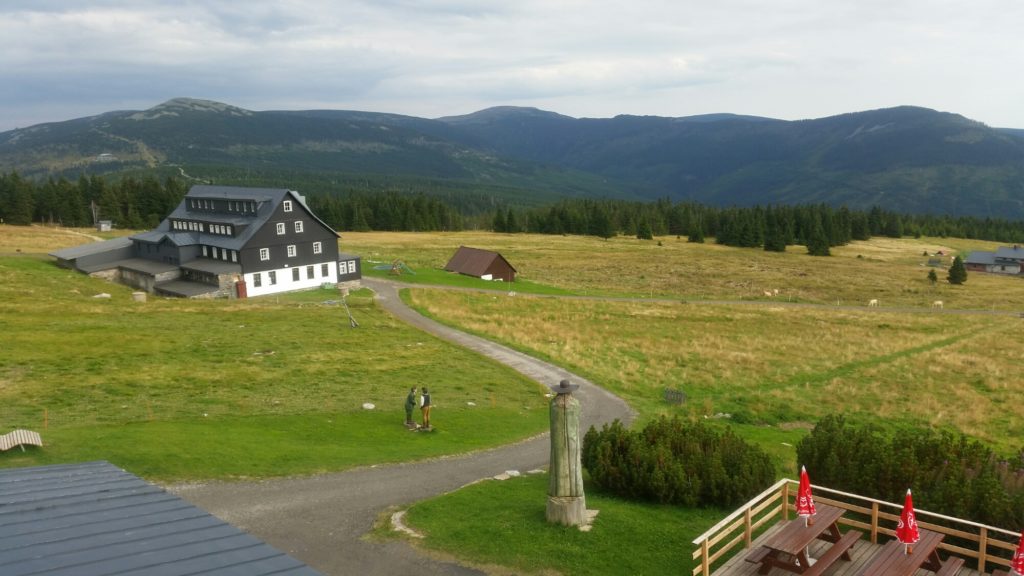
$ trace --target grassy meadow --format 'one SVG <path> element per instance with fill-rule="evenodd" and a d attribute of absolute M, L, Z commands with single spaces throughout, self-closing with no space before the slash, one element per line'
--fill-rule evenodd
<path fill-rule="evenodd" d="M 145 477 L 164 480 L 282 476 L 315 473 L 380 462 L 412 460 L 502 444 L 539 433 L 547 427 L 545 389 L 509 369 L 401 324 L 375 306 L 368 291 L 349 296 L 349 304 L 360 326 L 352 329 L 333 289 L 242 300 L 187 300 L 150 297 L 146 303 L 133 302 L 130 288 L 58 268 L 43 252 L 92 240 L 60 229 L 4 227 L 0 236 L 0 429 L 27 428 L 42 432 L 46 448 L 0 453 L 0 467 L 105 459 Z M 403 427 L 403 402 L 410 386 L 431 386 L 435 402 L 433 433 L 410 433 Z M 98 292 L 111 294 L 109 299 L 93 298 Z M 363 410 L 363 403 L 375 403 L 375 410 Z"/>
<path fill-rule="evenodd" d="M 531 293 L 531 284 L 538 284 L 577 294 L 691 299 L 768 300 L 763 292 L 779 289 L 779 296 L 770 298 L 778 301 L 865 306 L 870 299 L 878 299 L 881 307 L 928 307 L 936 300 L 943 300 L 946 309 L 1024 310 L 1024 280 L 971 273 L 966 284 L 956 287 L 945 282 L 946 269 L 935 269 L 940 279 L 934 287 L 928 282 L 925 252 L 967 255 L 971 250 L 994 250 L 998 243 L 947 238 L 898 239 L 878 238 L 832 249 L 833 257 L 809 257 L 801 246 L 792 246 L 784 253 L 686 242 L 686 238 L 661 237 L 651 241 L 622 236 L 606 240 L 593 237 L 471 232 L 433 233 L 366 233 L 344 232 L 340 242 L 343 251 L 362 255 L 365 269 L 402 258 L 417 274 L 399 277 L 403 281 L 416 282 L 431 270 L 439 272 L 460 244 L 499 251 L 516 269 L 524 287 L 513 286 L 518 292 Z M 507 284 L 478 282 L 507 290 Z"/>
<path fill-rule="evenodd" d="M 519 288 L 516 295 L 414 288 L 403 291 L 403 298 L 429 316 L 565 366 L 624 397 L 639 413 L 641 421 L 663 414 L 695 418 L 709 417 L 768 450 L 783 475 L 795 474 L 794 445 L 820 416 L 836 411 L 854 422 L 870 422 L 894 430 L 905 427 L 932 427 L 966 433 L 1010 454 L 1017 452 L 1024 429 L 1024 415 L 1013 407 L 1024 389 L 1018 368 L 1024 357 L 1019 335 L 1024 321 L 1009 312 L 1024 309 L 1024 281 L 972 273 L 964 286 L 949 286 L 941 269 L 937 286 L 929 285 L 923 252 L 965 253 L 974 249 L 993 249 L 996 244 L 948 239 L 877 239 L 835 249 L 831 258 L 811 258 L 800 248 L 777 254 L 662 238 L 660 243 L 621 237 L 605 241 L 593 238 L 461 233 L 457 234 L 346 234 L 341 243 L 349 250 L 382 258 L 399 258 L 422 269 L 439 269 L 460 244 L 499 250 L 526 279 L 588 296 L 641 296 L 640 300 L 539 297 Z M 620 501 L 589 489 L 588 507 L 602 510 L 591 533 L 550 526 L 543 521 L 542 479 L 528 478 L 502 483 L 486 482 L 412 506 L 409 523 L 428 534 L 423 546 L 450 552 L 480 565 L 512 567 L 507 573 L 639 574 L 684 573 L 692 569 L 689 541 L 725 515 L 727 511 L 674 509 Z M 665 388 L 683 389 L 687 403 L 673 407 L 662 400 Z M 622 557 L 623 543 L 641 553 Z M 878 309 L 865 306 L 871 297 L 881 300 Z M 933 300 L 944 300 L 944 310 L 931 309 Z M 776 287 L 781 295 L 768 298 L 763 293 Z"/>

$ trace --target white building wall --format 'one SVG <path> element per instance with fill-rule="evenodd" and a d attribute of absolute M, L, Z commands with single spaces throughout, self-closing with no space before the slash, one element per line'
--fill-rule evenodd
<path fill-rule="evenodd" d="M 281 268 L 273 271 L 276 275 L 276 283 L 270 283 L 270 271 L 264 271 L 257 273 L 248 273 L 244 274 L 247 291 L 247 296 L 252 297 L 314 288 L 318 288 L 325 283 L 337 284 L 338 274 L 337 261 L 328 261 Z M 307 266 L 313 266 L 314 275 L 312 279 L 307 278 Z M 293 281 L 293 268 L 299 268 L 299 281 Z M 322 267 L 325 263 L 327 266 L 328 276 L 322 276 Z M 255 278 L 256 274 L 260 275 L 261 282 L 259 287 L 256 286 Z"/>

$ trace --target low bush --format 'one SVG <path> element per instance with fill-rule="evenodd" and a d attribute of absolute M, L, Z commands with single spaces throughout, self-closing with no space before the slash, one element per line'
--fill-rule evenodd
<path fill-rule="evenodd" d="M 642 431 L 629 431 L 618 420 L 598 431 L 593 427 L 585 434 L 582 459 L 593 483 L 603 489 L 626 498 L 695 506 L 699 505 L 729 507 L 738 505 L 760 492 L 774 480 L 774 468 L 768 455 L 759 448 L 740 439 L 729 428 L 720 433 L 701 423 L 686 423 L 678 418 L 668 419 L 664 417 L 649 423 Z"/>
<path fill-rule="evenodd" d="M 912 489 L 916 506 L 934 512 L 1013 530 L 1024 526 L 1024 450 L 1011 459 L 1001 458 L 990 448 L 965 436 L 922 429 L 901 431 L 896 434 L 886 434 L 875 426 L 849 426 L 843 417 L 831 415 L 818 422 L 812 432 L 797 444 L 797 455 L 800 463 L 806 466 L 817 483 L 835 489 L 893 502 L 901 502 L 907 489 Z"/>

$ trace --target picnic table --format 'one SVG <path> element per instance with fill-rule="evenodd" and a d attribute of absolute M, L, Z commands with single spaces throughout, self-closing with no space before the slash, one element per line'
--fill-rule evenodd
<path fill-rule="evenodd" d="M 912 550 L 910 554 L 905 553 L 905 545 L 897 540 L 890 541 L 874 556 L 861 572 L 859 576 L 911 576 L 918 570 L 922 568 L 936 573 L 941 576 L 951 576 L 956 574 L 965 561 L 961 558 L 951 558 L 944 562 L 939 557 L 937 547 L 944 538 L 943 534 L 927 530 L 921 529 L 919 541 L 912 545 Z"/>
<path fill-rule="evenodd" d="M 805 520 L 800 518 L 790 521 L 747 557 L 747 561 L 761 564 L 759 574 L 767 574 L 773 566 L 799 574 L 819 574 L 841 557 L 846 560 L 850 560 L 849 550 L 862 533 L 858 531 L 848 531 L 845 536 L 840 533 L 838 521 L 845 511 L 837 507 L 823 504 L 817 506 L 817 514 L 813 516 L 810 525 L 805 525 Z M 817 538 L 833 544 L 820 558 L 812 561 L 808 556 L 807 548 Z"/>

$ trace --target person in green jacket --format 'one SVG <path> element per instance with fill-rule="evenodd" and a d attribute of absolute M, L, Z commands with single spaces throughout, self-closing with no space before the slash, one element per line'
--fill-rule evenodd
<path fill-rule="evenodd" d="M 412 387 L 406 399 L 405 406 L 405 411 L 406 415 L 405 422 L 406 426 L 411 426 L 415 425 L 413 418 L 413 413 L 417 403 L 416 398 L 416 387 Z"/>

